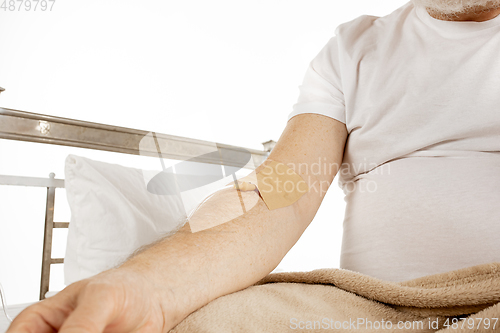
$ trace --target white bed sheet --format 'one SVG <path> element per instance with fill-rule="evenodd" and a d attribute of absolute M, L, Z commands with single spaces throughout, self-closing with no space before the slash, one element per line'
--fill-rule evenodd
<path fill-rule="evenodd" d="M 25 308 L 34 303 L 26 303 L 24 304 L 20 304 L 8 305 L 8 313 L 10 317 L 14 319 L 17 315 L 25 309 Z M 10 323 L 5 316 L 2 307 L 0 307 L 0 333 L 5 333 L 8 328 L 10 324 Z"/>
<path fill-rule="evenodd" d="M 13 319 L 21 312 L 30 305 L 34 304 L 37 302 L 34 302 L 30 303 L 16 304 L 10 305 L 12 304 L 7 304 L 7 311 L 10 317 Z M 5 333 L 10 324 L 3 311 L 3 309 L 0 305 L 0 333 Z M 49 291 L 45 294 L 47 298 L 52 296 L 58 293 L 60 291 Z"/>

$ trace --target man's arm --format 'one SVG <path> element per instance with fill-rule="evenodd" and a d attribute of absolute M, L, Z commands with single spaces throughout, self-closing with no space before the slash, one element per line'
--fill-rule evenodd
<path fill-rule="evenodd" d="M 282 162 L 302 177 L 309 186 L 309 191 L 292 205 L 270 211 L 256 192 L 238 192 L 243 200 L 249 202 L 253 200 L 257 203 L 244 214 L 212 228 L 192 234 L 187 224 L 175 234 L 159 242 L 134 256 L 118 268 L 107 271 L 69 286 L 58 294 L 24 311 L 14 322 L 8 332 L 50 332 L 52 328 L 65 332 L 101 332 L 105 329 L 111 332 L 152 331 L 167 331 L 191 313 L 216 298 L 245 288 L 255 283 L 272 271 L 300 237 L 315 215 L 342 161 L 347 132 L 344 124 L 329 117 L 313 114 L 302 114 L 294 117 L 290 120 L 267 161 Z M 233 201 L 237 189 L 226 189 L 217 193 L 203 204 L 191 218 L 221 220 L 233 208 L 227 204 Z M 320 170 L 311 166 L 320 163 Z"/>

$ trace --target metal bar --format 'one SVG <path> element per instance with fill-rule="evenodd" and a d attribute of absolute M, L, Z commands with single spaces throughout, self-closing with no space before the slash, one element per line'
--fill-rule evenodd
<path fill-rule="evenodd" d="M 52 245 L 53 225 L 54 212 L 55 196 L 55 187 L 48 187 L 47 190 L 46 211 L 45 218 L 44 241 L 43 244 L 42 267 L 41 277 L 40 292 L 40 300 L 44 299 L 46 294 L 49 289 L 50 279 L 50 267 L 52 259 L 51 256 Z M 55 174 L 51 173 L 51 178 L 53 178 Z"/>
<path fill-rule="evenodd" d="M 53 228 L 68 228 L 69 226 L 69 222 L 54 222 L 53 224 Z"/>
<path fill-rule="evenodd" d="M 51 264 L 63 264 L 64 262 L 64 258 L 52 258 L 51 260 Z"/>
<path fill-rule="evenodd" d="M 47 187 L 64 188 L 65 184 L 63 179 L 47 178 L 26 177 L 18 176 L 14 176 L 0 175 L 0 185 L 26 186 L 37 187 Z"/>
<path fill-rule="evenodd" d="M 4 108 L 0 108 L 0 138 L 14 140 L 60 145 L 131 154 L 147 156 L 158 157 L 158 151 L 152 136 L 152 132 L 63 118 L 32 113 Z M 267 157 L 269 152 L 177 136 L 155 133 L 163 158 L 178 160 L 191 160 L 195 157 L 197 162 L 216 164 L 221 164 L 221 160 L 211 153 L 218 150 L 224 150 L 227 157 L 224 161 L 224 165 L 230 166 L 241 167 L 240 156 L 243 149 L 245 153 L 251 154 L 254 165 L 260 165 Z"/>

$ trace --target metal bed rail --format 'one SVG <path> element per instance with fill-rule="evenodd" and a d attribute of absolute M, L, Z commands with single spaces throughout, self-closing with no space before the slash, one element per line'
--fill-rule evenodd
<path fill-rule="evenodd" d="M 189 160 L 203 163 L 216 164 L 221 164 L 221 158 L 215 154 L 210 154 L 215 148 L 224 158 L 224 165 L 228 166 L 241 167 L 242 154 L 251 154 L 254 165 L 259 165 L 266 159 L 275 142 L 271 140 L 264 142 L 264 150 L 259 150 L 177 136 L 83 121 L 39 114 L 4 108 L 0 108 L 0 138 L 13 140 L 51 144 L 146 156 L 177 160 Z M 146 137 L 154 138 L 154 140 L 142 140 Z"/>
<path fill-rule="evenodd" d="M 65 188 L 64 180 L 60 179 L 55 179 L 55 174 L 51 173 L 48 178 L 41 178 L 12 176 L 0 175 L 0 185 L 22 186 L 35 187 L 46 187 L 47 189 L 45 215 L 45 220 L 43 246 L 42 255 L 41 278 L 39 299 L 41 300 L 45 298 L 45 294 L 48 292 L 50 283 L 50 269 L 52 264 L 60 264 L 64 263 L 64 258 L 52 258 L 52 244 L 53 228 L 69 228 L 69 222 L 54 222 L 55 188 Z"/>

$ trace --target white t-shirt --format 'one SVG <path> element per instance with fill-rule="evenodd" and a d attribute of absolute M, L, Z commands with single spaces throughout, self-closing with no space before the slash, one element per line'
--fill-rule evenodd
<path fill-rule="evenodd" d="M 500 260 L 500 16 L 484 22 L 438 20 L 430 16 L 424 8 L 416 8 L 409 2 L 387 16 L 379 17 L 364 15 L 338 26 L 334 36 L 311 62 L 306 72 L 297 103 L 288 118 L 304 113 L 317 113 L 336 119 L 346 124 L 348 135 L 342 167 L 339 171 L 339 185 L 344 191 L 346 204 L 341 260 L 341 267 L 390 281 L 400 281 Z"/>

